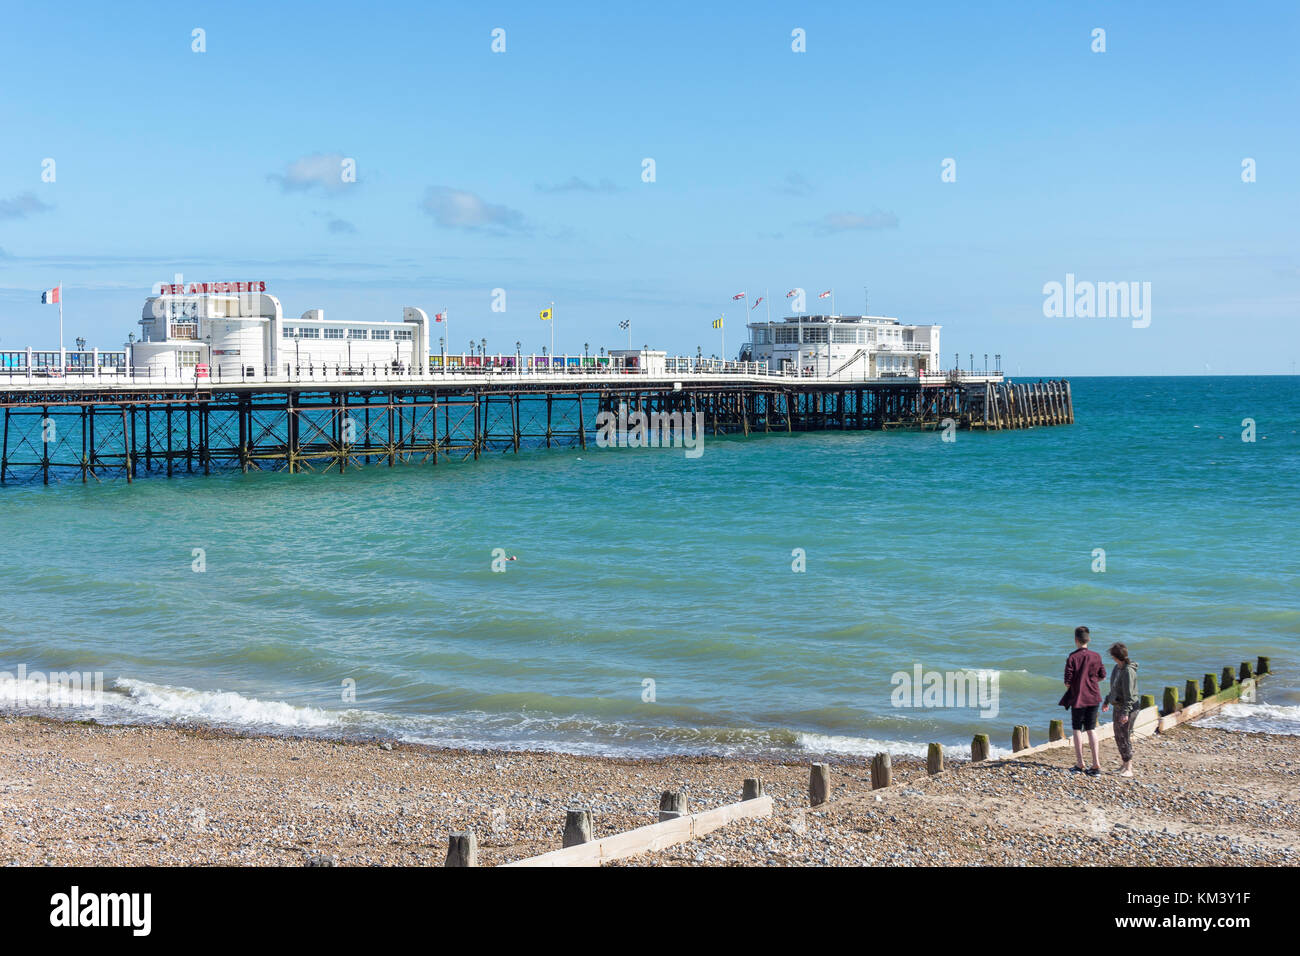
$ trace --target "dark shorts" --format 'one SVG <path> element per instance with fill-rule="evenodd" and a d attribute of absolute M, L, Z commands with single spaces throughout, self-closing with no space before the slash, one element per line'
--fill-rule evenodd
<path fill-rule="evenodd" d="M 1090 705 L 1092 706 L 1071 708 L 1072 729 L 1077 731 L 1082 730 L 1095 730 L 1098 722 L 1098 705 Z"/>

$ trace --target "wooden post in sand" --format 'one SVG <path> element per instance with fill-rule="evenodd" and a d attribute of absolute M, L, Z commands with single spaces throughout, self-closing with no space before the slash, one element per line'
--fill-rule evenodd
<path fill-rule="evenodd" d="M 971 749 L 971 762 L 977 762 L 987 760 L 990 752 L 990 743 L 988 734 L 975 734 L 972 740 Z"/>
<path fill-rule="evenodd" d="M 809 798 L 811 807 L 817 807 L 827 802 L 829 790 L 829 770 L 828 765 L 821 763 L 815 763 L 811 765 L 809 786 Z"/>
<path fill-rule="evenodd" d="M 1049 741 L 1053 741 L 1063 740 L 1065 737 L 1063 719 L 1052 719 L 1049 724 Z"/>
<path fill-rule="evenodd" d="M 1270 673 L 1270 657 L 1266 656 L 1259 656 L 1258 658 L 1256 672 L 1259 677 Z"/>
<path fill-rule="evenodd" d="M 1029 728 L 1025 725 L 1017 725 L 1013 727 L 1012 742 L 1012 748 L 1013 752 L 1028 749 L 1030 745 L 1029 740 Z"/>
<path fill-rule="evenodd" d="M 745 778 L 743 782 L 742 800 L 751 800 L 764 796 L 764 788 L 762 778 Z"/>
<path fill-rule="evenodd" d="M 1219 691 L 1219 683 L 1217 675 L 1210 673 L 1205 673 L 1203 680 L 1203 696 L 1208 698 L 1216 695 Z"/>
<path fill-rule="evenodd" d="M 471 829 L 463 832 L 454 832 L 449 835 L 448 850 L 444 867 L 477 867 L 477 844 L 475 832 Z"/>
<path fill-rule="evenodd" d="M 590 810 L 567 810 L 562 844 L 565 848 L 589 842 L 592 838 L 592 815 Z"/>
<path fill-rule="evenodd" d="M 1172 687 L 1164 687 L 1163 701 L 1161 711 L 1161 715 L 1168 715 L 1176 713 L 1179 708 L 1178 693 L 1176 688 Z"/>
<path fill-rule="evenodd" d="M 879 753 L 873 758 L 871 766 L 871 782 L 873 790 L 889 787 L 892 779 L 892 772 L 891 759 L 889 753 Z"/>
<path fill-rule="evenodd" d="M 1190 679 L 1186 681 L 1183 700 L 1184 706 L 1189 706 L 1200 701 L 1201 697 L 1201 688 L 1197 681 Z"/>
<path fill-rule="evenodd" d="M 659 822 L 672 819 L 676 819 L 687 814 L 687 799 L 684 793 L 676 791 L 666 791 L 661 794 L 659 809 Z"/>
<path fill-rule="evenodd" d="M 1243 681 L 1254 678 L 1254 668 L 1252 663 L 1248 661 L 1245 661 L 1240 664 L 1239 675 L 1239 679 Z"/>
<path fill-rule="evenodd" d="M 1222 671 L 1221 681 L 1220 682 L 1222 690 L 1226 690 L 1236 683 L 1236 676 L 1231 666 L 1225 666 Z"/>
<path fill-rule="evenodd" d="M 944 753 L 942 744 L 936 743 L 930 743 L 928 746 L 927 759 L 927 771 L 931 776 L 942 772 L 944 768 Z"/>
<path fill-rule="evenodd" d="M 1156 699 L 1154 695 L 1144 694 L 1140 696 L 1140 709 L 1147 709 L 1156 706 Z"/>

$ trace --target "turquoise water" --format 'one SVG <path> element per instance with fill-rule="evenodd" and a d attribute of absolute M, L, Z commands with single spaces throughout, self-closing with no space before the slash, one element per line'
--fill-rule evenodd
<path fill-rule="evenodd" d="M 933 739 L 964 748 L 974 731 L 1008 744 L 1012 725 L 1026 722 L 1039 740 L 1060 696 L 1060 672 L 1075 624 L 1089 624 L 1097 647 L 1128 641 L 1146 693 L 1268 653 L 1279 676 L 1264 688 L 1273 719 L 1300 727 L 1300 508 L 1300 378 L 1074 379 L 1076 426 L 990 434 L 830 433 L 708 439 L 698 460 L 671 449 L 534 451 L 451 465 L 371 467 L 342 475 L 234 474 L 0 489 L 0 669 L 103 671 L 103 720 L 182 720 L 292 733 L 388 734 L 429 743 L 631 754 L 675 752 L 914 752 Z M 996 670 L 998 716 L 985 719 L 974 707 L 893 707 L 891 675 L 924 671 Z M 0 675 L 0 702 L 23 709 L 19 684 Z M 519 557 L 500 574 L 490 568 L 494 547 Z M 1244 417 L 1257 420 L 1257 442 L 1241 441 Z M 792 572 L 793 549 L 806 551 L 806 572 Z M 1105 549 L 1106 572 L 1093 572 L 1095 548 Z M 206 571 L 193 571 L 194 548 L 205 550 Z"/>

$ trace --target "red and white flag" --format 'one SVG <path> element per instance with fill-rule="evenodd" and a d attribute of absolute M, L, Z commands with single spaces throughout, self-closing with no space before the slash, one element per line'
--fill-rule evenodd
<path fill-rule="evenodd" d="M 42 293 L 41 300 L 42 304 L 56 304 L 61 302 L 61 285 Z"/>
<path fill-rule="evenodd" d="M 831 296 L 832 292 L 829 290 L 819 294 L 817 297 L 823 299 Z"/>
<path fill-rule="evenodd" d="M 733 300 L 740 300 L 745 298 L 747 293 L 741 291 L 741 293 L 733 295 Z"/>
<path fill-rule="evenodd" d="M 794 297 L 798 293 L 798 289 L 793 289 L 786 293 L 786 298 Z"/>
<path fill-rule="evenodd" d="M 756 308 L 763 301 L 763 297 L 759 296 L 755 301 L 751 307 L 751 311 Z"/>
<path fill-rule="evenodd" d="M 445 313 L 441 312 L 435 314 L 435 322 L 443 322 L 445 318 Z"/>

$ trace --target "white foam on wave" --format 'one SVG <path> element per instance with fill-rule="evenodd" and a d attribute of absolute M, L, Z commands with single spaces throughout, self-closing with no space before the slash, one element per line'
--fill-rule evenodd
<path fill-rule="evenodd" d="M 229 726 L 295 729 L 314 729 L 341 728 L 346 712 L 332 712 L 312 707 L 298 706 L 280 701 L 265 701 L 228 691 L 203 691 L 181 686 L 164 686 L 137 680 L 118 678 L 112 686 L 125 693 L 128 707 L 159 718 L 181 722 L 195 721 Z"/>
<path fill-rule="evenodd" d="M 88 687 L 70 701 L 64 688 L 50 680 L 19 678 L 0 674 L 0 708 L 72 719 L 95 717 L 106 723 L 191 724 L 270 733 L 295 732 L 331 736 L 355 733 L 389 735 L 404 741 L 446 747 L 540 750 L 599 755 L 661 755 L 665 753 L 740 754 L 789 751 L 791 736 L 780 743 L 769 730 L 735 728 L 719 733 L 684 732 L 679 728 L 632 728 L 585 718 L 481 713 L 396 715 L 353 709 L 331 710 L 245 696 L 235 691 L 205 690 L 118 677 L 103 691 Z M 865 756 L 886 752 L 901 756 L 925 758 L 927 743 L 802 732 L 793 735 L 794 747 L 805 752 Z M 950 753 L 963 753 L 965 744 L 952 743 Z M 993 746 L 991 756 L 1003 757 L 1010 752 Z"/>
<path fill-rule="evenodd" d="M 1256 704 L 1235 702 L 1226 705 L 1216 713 L 1197 723 L 1202 726 L 1231 731 L 1300 736 L 1300 705 Z"/>

